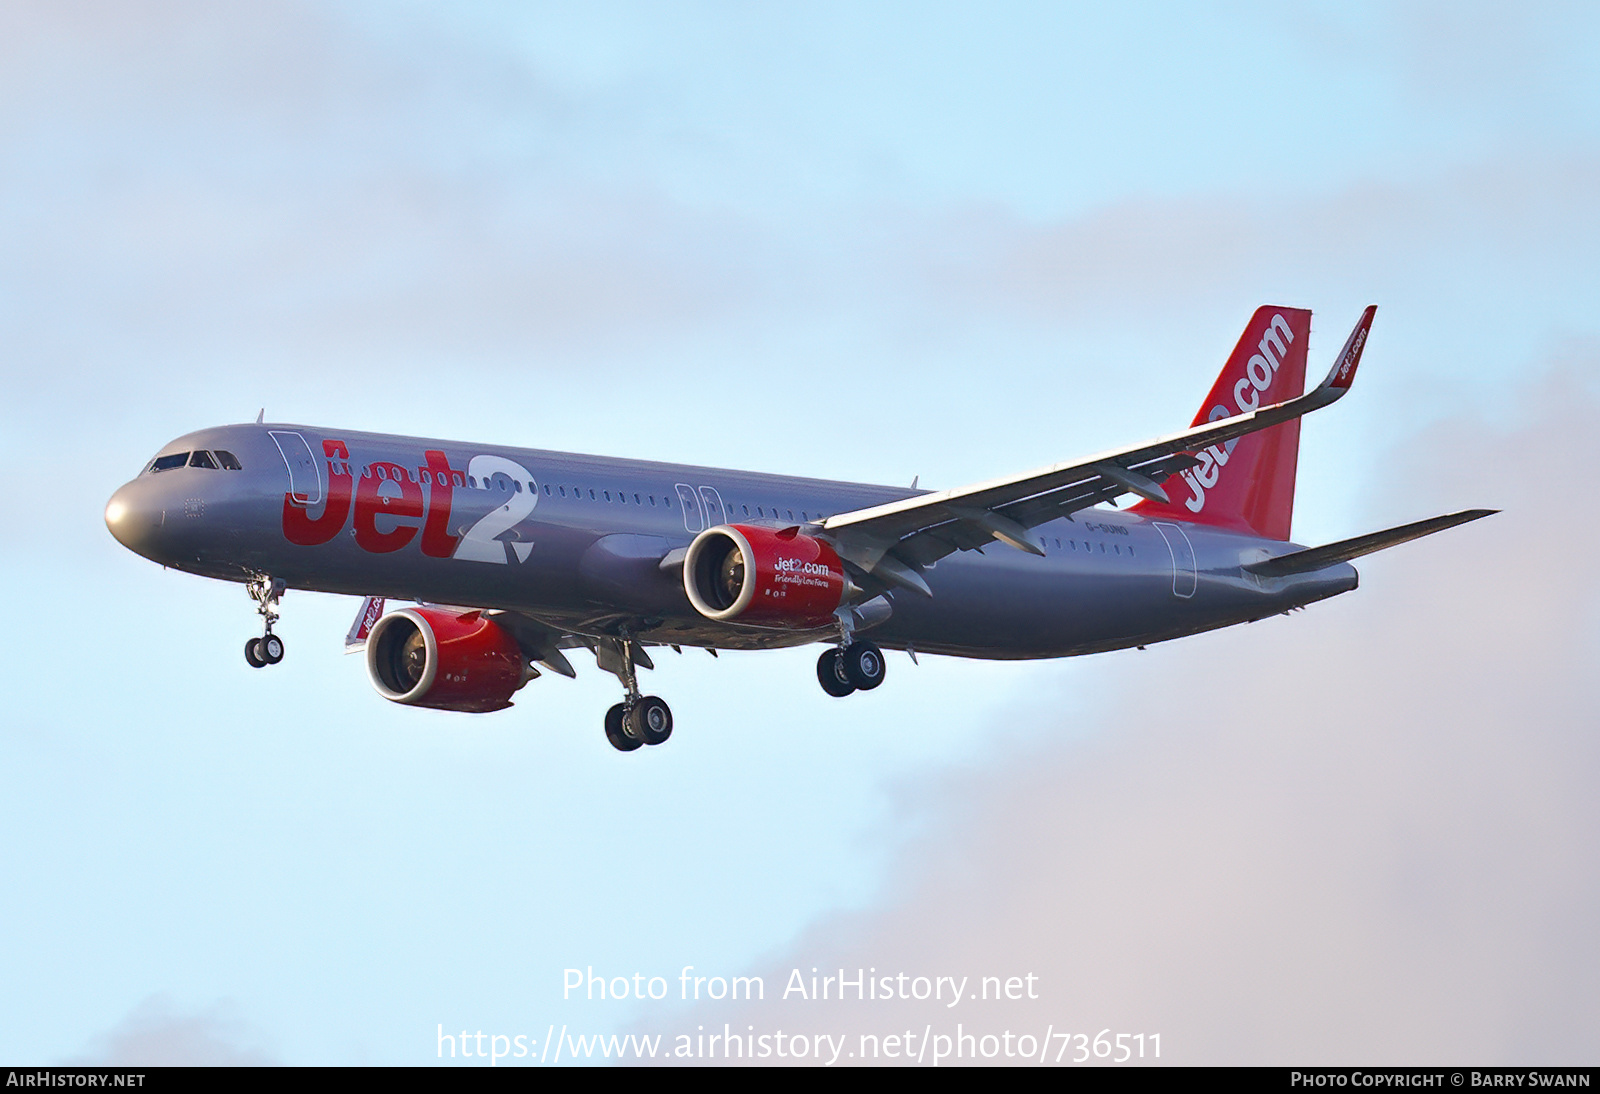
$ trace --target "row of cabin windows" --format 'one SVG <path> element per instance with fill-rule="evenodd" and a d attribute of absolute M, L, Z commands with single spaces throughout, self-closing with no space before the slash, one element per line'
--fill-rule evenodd
<path fill-rule="evenodd" d="M 588 500 L 627 504 L 629 497 L 628 492 L 573 486 L 569 488 L 563 484 L 546 484 L 542 489 L 546 496 L 584 500 L 586 494 Z M 779 510 L 776 506 L 756 505 L 753 515 L 749 504 L 740 504 L 739 509 L 745 517 L 796 520 L 796 511 L 792 509 Z M 631 495 L 634 505 L 673 508 L 670 497 L 635 492 Z M 1063 540 L 1053 537 L 1054 546 L 1059 550 L 1093 553 L 1095 546 L 1088 541 Z M 522 481 L 501 478 L 483 481 L 481 489 L 496 487 L 503 491 L 509 489 L 519 493 L 524 489 Z M 453 485 L 479 489 L 480 485 L 474 476 L 466 476 L 463 484 L 462 472 L 452 472 Z M 445 484 L 444 473 L 419 470 L 418 479 L 427 485 L 436 474 L 440 486 Z M 803 522 L 813 519 L 809 511 L 800 509 L 798 519 Z M 1113 544 L 1112 554 L 1123 555 L 1122 544 Z M 1098 544 L 1099 554 L 1106 554 L 1105 542 Z M 1134 557 L 1134 548 L 1128 544 L 1127 556 Z M 526 487 L 531 491 L 538 489 L 531 480 Z M 733 504 L 728 502 L 726 509 L 732 514 Z M 381 466 L 376 473 L 384 478 Z M 407 469 L 401 469 L 402 474 L 409 476 Z M 819 511 L 817 519 L 823 517 Z"/>
<path fill-rule="evenodd" d="M 642 506 L 673 508 L 673 502 L 670 496 L 592 488 L 546 483 L 543 488 L 545 496 L 626 504 L 631 503 Z M 474 476 L 465 476 L 459 471 L 451 472 L 448 484 L 444 473 L 420 469 L 415 472 L 416 480 L 423 484 L 465 486 L 472 489 L 497 489 L 521 493 L 525 489 L 523 481 L 500 477 L 480 483 Z M 394 477 L 395 465 L 371 465 L 365 473 L 381 478 Z M 755 516 L 780 519 L 779 508 L 757 505 Z M 412 471 L 406 468 L 398 468 L 399 473 L 408 481 L 412 481 Z M 783 511 L 789 521 L 796 519 L 794 509 Z M 809 512 L 801 510 L 799 520 L 811 520 Z M 751 508 L 745 504 L 741 508 L 745 516 L 751 516 Z M 536 484 L 530 480 L 526 485 L 527 490 L 536 491 Z M 732 504 L 726 506 L 731 514 Z"/>
<path fill-rule="evenodd" d="M 674 505 L 671 496 L 629 492 L 546 483 L 542 490 L 546 496 L 626 504 L 631 500 L 634 505 L 672 509 Z M 749 505 L 740 505 L 740 509 L 746 518 L 753 515 L 763 518 L 796 520 L 796 511 L 792 509 L 780 510 L 774 506 L 757 505 L 753 514 Z M 805 522 L 813 519 L 809 511 L 801 510 L 798 519 Z M 513 479 L 513 488 L 520 492 L 523 485 Z M 725 506 L 730 516 L 734 510 L 731 502 Z M 469 477 L 468 484 L 476 489 L 476 481 Z M 534 484 L 529 482 L 528 488 L 533 490 Z"/>
<path fill-rule="evenodd" d="M 212 452 L 204 450 L 197 450 L 192 452 L 175 453 L 155 458 L 146 468 L 147 473 L 157 473 L 187 466 L 195 468 L 236 471 L 243 469 L 239 461 L 231 452 L 223 450 Z"/>
<path fill-rule="evenodd" d="M 797 520 L 794 509 L 784 509 L 781 515 L 777 507 L 766 507 L 758 505 L 755 509 L 755 516 L 776 519 L 786 519 L 792 521 Z M 799 514 L 799 520 L 803 522 L 813 519 L 807 511 L 802 510 Z M 748 517 L 752 515 L 749 505 L 740 505 L 744 516 Z M 816 518 L 821 519 L 820 512 Z"/>
<path fill-rule="evenodd" d="M 544 489 L 545 495 L 584 500 L 586 492 L 588 500 L 627 504 L 630 496 L 627 492 L 590 488 L 585 492 L 584 488 L 572 486 L 569 493 L 566 485 L 556 485 L 553 492 L 551 484 L 545 484 Z M 670 499 L 664 496 L 659 498 L 655 495 L 635 491 L 631 496 L 633 503 L 637 505 L 672 507 Z"/>
<path fill-rule="evenodd" d="M 1095 546 L 1088 541 L 1067 540 L 1065 546 L 1060 538 L 1054 538 L 1054 544 L 1058 550 L 1068 550 L 1083 553 L 1093 553 Z M 1113 544 L 1113 554 L 1124 555 L 1121 544 Z M 1098 544 L 1099 554 L 1107 554 L 1104 541 Z M 1128 544 L 1127 556 L 1133 557 L 1135 552 L 1133 546 Z"/>

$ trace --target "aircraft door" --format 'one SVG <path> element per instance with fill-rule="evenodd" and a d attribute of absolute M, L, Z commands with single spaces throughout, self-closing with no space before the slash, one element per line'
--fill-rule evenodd
<path fill-rule="evenodd" d="M 727 522 L 727 517 L 721 497 L 715 488 L 708 486 L 701 486 L 699 490 L 700 496 L 705 508 L 706 518 L 708 526 L 717 526 Z"/>
<path fill-rule="evenodd" d="M 323 499 L 323 487 L 319 466 L 308 444 L 302 435 L 297 432 L 281 431 L 269 431 L 269 435 L 274 441 L 288 468 L 290 480 L 290 497 L 296 505 L 310 508 L 320 504 Z"/>
<path fill-rule="evenodd" d="M 1157 522 L 1153 525 L 1163 537 L 1172 559 L 1173 569 L 1173 594 L 1180 598 L 1191 598 L 1197 589 L 1196 561 L 1192 545 L 1182 527 L 1175 524 Z"/>
<path fill-rule="evenodd" d="M 686 531 L 692 534 L 700 532 L 706 527 L 700 502 L 693 488 L 686 484 L 680 483 L 674 485 L 683 515 Z"/>

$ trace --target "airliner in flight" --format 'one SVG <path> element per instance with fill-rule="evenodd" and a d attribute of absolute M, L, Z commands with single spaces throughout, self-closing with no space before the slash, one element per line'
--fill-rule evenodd
<path fill-rule="evenodd" d="M 1310 549 L 1289 542 L 1301 417 L 1344 396 L 1355 375 L 1376 309 L 1367 307 L 1323 382 L 1304 394 L 1310 311 L 1270 306 L 1258 308 L 1189 429 L 1148 442 L 955 489 L 929 491 L 268 423 L 205 429 L 173 440 L 109 500 L 104 519 L 120 543 L 162 565 L 247 586 L 265 629 L 244 648 L 252 667 L 278 663 L 285 647 L 273 628 L 283 591 L 292 588 L 364 597 L 346 646 L 363 651 L 375 690 L 396 703 L 463 712 L 500 711 L 540 671 L 575 675 L 566 652 L 586 648 L 625 691 L 605 717 L 606 738 L 622 752 L 666 741 L 674 724 L 666 702 L 640 693 L 637 670 L 652 668 L 652 648 L 761 649 L 823 642 L 818 682 L 833 697 L 878 687 L 886 677 L 883 649 L 994 659 L 1050 658 L 1141 646 L 1290 611 L 1357 587 L 1353 558 L 1490 514 L 1491 510 L 1461 511 Z M 385 611 L 390 599 L 415 605 Z"/>

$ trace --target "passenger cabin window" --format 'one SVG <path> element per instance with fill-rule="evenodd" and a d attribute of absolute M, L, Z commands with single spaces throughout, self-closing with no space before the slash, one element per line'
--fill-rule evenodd
<path fill-rule="evenodd" d="M 190 452 L 182 452 L 158 457 L 151 463 L 150 470 L 153 474 L 185 466 L 190 458 Z"/>
<path fill-rule="evenodd" d="M 238 459 L 230 452 L 223 450 L 216 450 L 215 453 L 216 458 L 222 469 L 233 471 L 243 470 Z"/>

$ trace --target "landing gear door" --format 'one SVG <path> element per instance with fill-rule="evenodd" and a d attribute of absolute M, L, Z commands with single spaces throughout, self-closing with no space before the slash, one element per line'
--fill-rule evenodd
<path fill-rule="evenodd" d="M 700 496 L 705 508 L 708 527 L 721 525 L 727 522 L 727 517 L 721 497 L 715 488 L 708 486 L 701 486 L 699 490 Z"/>
<path fill-rule="evenodd" d="M 290 498 L 295 505 L 310 508 L 320 504 L 323 499 L 323 488 L 319 466 L 308 444 L 300 433 L 286 431 L 268 431 L 277 446 L 288 468 L 290 480 Z"/>
<path fill-rule="evenodd" d="M 1197 589 L 1196 561 L 1192 545 L 1182 527 L 1175 524 L 1157 522 L 1154 526 L 1162 536 L 1171 555 L 1173 567 L 1173 595 L 1179 598 L 1191 598 Z"/>

